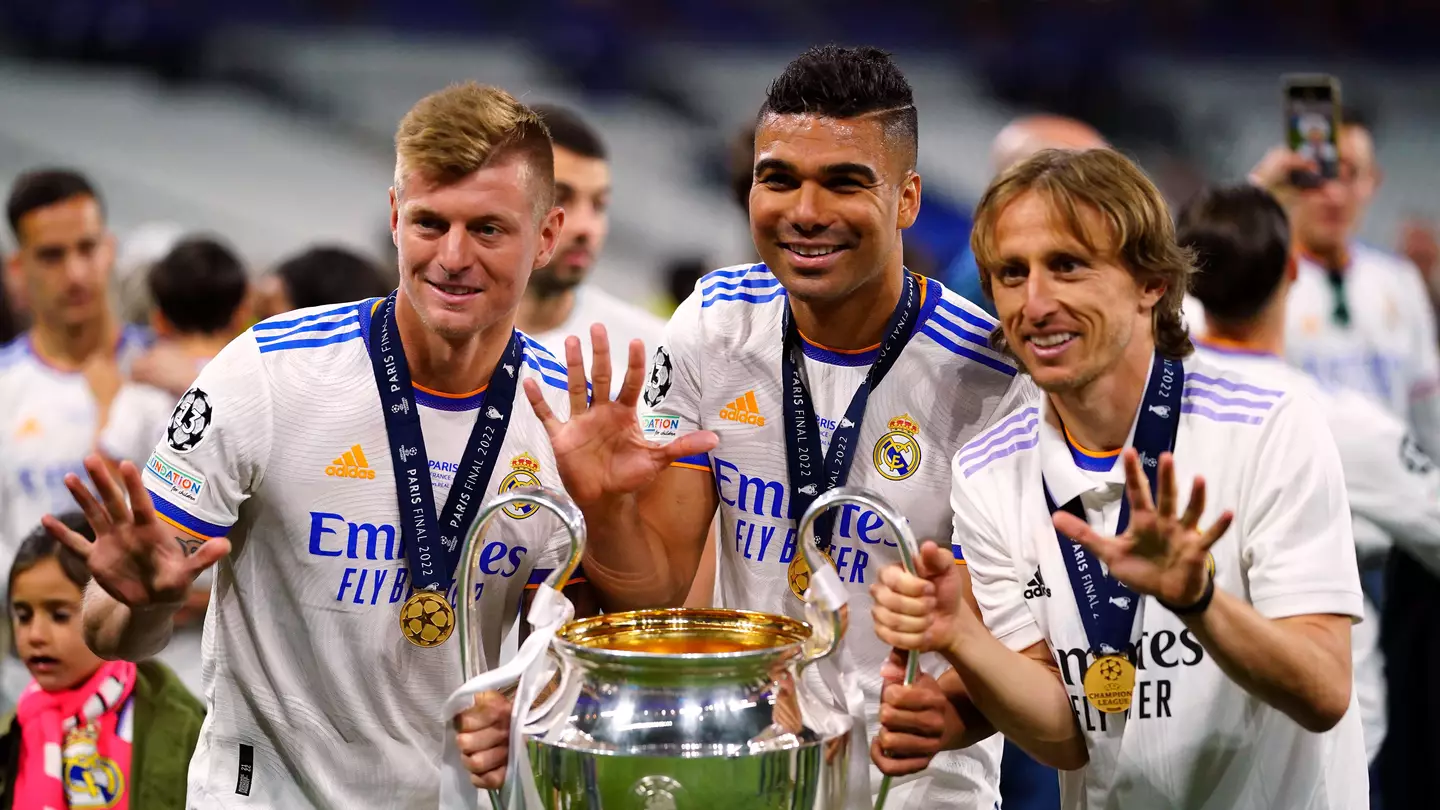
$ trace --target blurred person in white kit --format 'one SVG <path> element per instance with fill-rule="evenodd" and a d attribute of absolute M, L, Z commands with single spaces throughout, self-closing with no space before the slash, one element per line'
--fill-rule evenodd
<path fill-rule="evenodd" d="M 532 274 L 516 319 L 517 327 L 560 358 L 564 357 L 566 338 L 573 335 L 581 341 L 582 355 L 588 363 L 592 353 L 590 327 L 597 322 L 605 326 L 613 345 L 626 347 L 633 338 L 642 340 L 647 349 L 661 344 L 666 323 L 640 306 L 624 301 L 587 281 L 608 237 L 611 194 L 611 170 L 606 147 L 598 132 L 574 111 L 558 106 L 541 104 L 533 107 L 548 129 L 554 146 L 556 203 L 567 212 L 560 244 L 550 262 Z M 614 352 L 612 379 L 624 378 L 626 358 L 624 352 Z M 563 375 L 564 368 L 551 369 Z"/>
<path fill-rule="evenodd" d="M 1196 340 L 1198 354 L 1253 378 L 1282 382 L 1288 387 L 1308 393 L 1320 405 L 1340 452 L 1360 560 L 1384 553 L 1391 539 L 1440 575 L 1440 471 L 1411 439 L 1406 423 L 1371 398 L 1350 390 L 1325 391 L 1302 371 L 1284 362 L 1285 309 L 1297 273 L 1286 215 L 1276 200 L 1264 190 L 1249 184 L 1204 191 L 1184 206 L 1178 216 L 1177 242 L 1196 251 L 1197 271 L 1193 293 L 1204 303 L 1208 325 L 1205 336 Z M 1386 732 L 1384 663 L 1378 647 L 1379 614 L 1367 598 L 1364 621 L 1353 628 L 1352 637 L 1356 683 L 1368 758 L 1374 762 Z"/>
<path fill-rule="evenodd" d="M 248 277 L 246 268 L 230 248 L 213 238 L 199 237 L 183 239 L 149 268 L 146 274 L 151 327 L 161 343 L 179 356 L 189 384 L 234 337 L 243 332 L 248 322 Z M 170 427 L 179 394 L 145 383 L 128 381 L 119 390 L 97 441 L 97 448 L 114 470 L 120 461 L 130 461 L 142 470 L 144 477 L 172 497 L 187 501 L 197 499 L 204 484 L 152 452 Z M 190 691 L 201 695 L 201 649 L 203 622 L 211 591 L 212 573 L 207 570 L 197 579 L 182 610 L 175 616 L 175 631 L 169 643 L 156 657 L 171 667 Z"/>
<path fill-rule="evenodd" d="M 1061 769 L 1061 807 L 1202 810 L 1253 808 L 1351 810 L 1367 803 L 1364 746 L 1351 669 L 1350 628 L 1363 606 L 1339 455 L 1315 403 L 1277 380 L 1249 378 L 1194 354 L 1179 307 L 1193 270 L 1190 253 L 1176 244 L 1170 214 L 1161 194 L 1137 167 L 1109 149 L 1077 153 L 1046 151 L 1002 174 L 980 200 L 973 244 L 1003 326 L 994 339 L 1012 353 L 1046 394 L 961 449 L 952 466 L 953 549 L 924 543 L 916 577 L 890 565 L 872 588 L 876 634 L 896 647 L 940 651 L 955 668 L 989 722 L 1037 758 Z M 978 613 L 966 606 L 951 554 L 966 558 Z M 1176 482 L 1192 482 L 1186 500 Z"/>
<path fill-rule="evenodd" d="M 66 475 L 80 470 L 130 363 L 145 350 L 149 337 L 143 329 L 122 325 L 111 310 L 108 296 L 117 242 L 107 226 L 101 194 L 86 176 L 66 168 L 34 170 L 15 179 L 7 201 L 6 214 L 17 248 L 7 259 L 5 270 L 10 288 L 19 292 L 31 316 L 31 328 L 0 349 L 0 467 L 0 577 L 7 571 L 17 547 L 44 513 L 66 510 L 71 499 L 63 483 Z M 0 671 L 23 687 L 26 672 L 8 654 Z"/>
<path fill-rule="evenodd" d="M 1297 278 L 1287 299 L 1285 358 L 1308 372 L 1327 389 L 1352 389 L 1376 398 L 1411 427 L 1415 439 L 1430 456 L 1440 455 L 1440 349 L 1437 345 L 1435 318 L 1424 280 L 1410 260 L 1359 242 L 1355 236 L 1383 180 L 1370 127 L 1347 113 L 1338 132 L 1338 178 L 1316 178 L 1312 187 L 1295 186 L 1293 172 L 1316 172 L 1316 164 L 1283 146 L 1272 149 L 1252 170 L 1251 181 L 1271 192 L 1287 211 L 1298 260 Z"/>

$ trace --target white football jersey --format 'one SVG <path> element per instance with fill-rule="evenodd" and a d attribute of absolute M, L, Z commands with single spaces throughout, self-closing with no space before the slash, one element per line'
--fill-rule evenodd
<path fill-rule="evenodd" d="M 1114 534 L 1124 490 L 1124 469 L 1119 463 L 1102 472 L 1081 469 L 1046 399 L 1018 410 L 956 454 L 953 469 L 954 543 L 963 548 L 986 625 L 1000 641 L 1016 651 L 1046 641 L 1053 652 L 1090 755 L 1086 768 L 1060 774 L 1064 810 L 1110 810 L 1118 808 L 1344 810 L 1367 806 L 1366 756 L 1354 690 L 1349 711 L 1331 732 L 1312 734 L 1229 679 L 1179 618 L 1146 596 L 1120 607 L 1138 611 L 1132 633 L 1139 673 L 1129 714 L 1106 715 L 1089 706 L 1081 680 L 1093 657 L 1043 491 L 1047 483 L 1058 505 L 1080 497 L 1091 525 L 1102 534 Z M 1236 521 L 1213 548 L 1216 587 L 1247 601 L 1268 618 L 1313 614 L 1362 615 L 1362 600 L 1340 460 L 1323 418 L 1311 400 L 1270 379 L 1253 380 L 1197 356 L 1184 360 L 1185 379 L 1175 451 L 1175 474 L 1183 494 L 1197 474 L 1208 483 L 1204 526 L 1233 509 Z"/>
<path fill-rule="evenodd" d="M 10 562 L 24 537 L 39 526 L 39 518 L 45 514 L 78 510 L 63 481 L 67 473 L 74 473 L 88 483 L 82 459 L 94 449 L 99 410 L 83 374 L 60 370 L 46 363 L 34 350 L 28 333 L 0 348 L 0 419 L 0 582 L 6 581 Z M 121 373 L 127 373 L 130 362 L 150 346 L 149 331 L 129 325 L 122 331 L 117 350 Z"/>
<path fill-rule="evenodd" d="M 1393 413 L 1409 423 L 1421 447 L 1432 456 L 1440 455 L 1440 356 L 1437 351 L 1435 319 L 1425 287 L 1417 269 L 1406 259 L 1358 243 L 1350 245 L 1350 264 L 1341 275 L 1349 325 L 1340 325 L 1335 316 L 1338 299 L 1336 289 L 1326 270 L 1302 254 L 1298 264 L 1298 276 L 1287 297 L 1286 359 L 1312 375 L 1327 390 L 1351 389 L 1379 400 Z"/>
<path fill-rule="evenodd" d="M 1302 372 L 1275 355 L 1201 341 L 1197 353 L 1213 363 L 1253 378 L 1281 383 L 1291 392 L 1308 394 L 1319 407 L 1339 450 L 1351 512 L 1358 528 L 1354 535 L 1360 558 L 1382 554 L 1393 540 L 1440 573 L 1440 471 L 1409 437 L 1405 424 L 1375 401 L 1350 389 L 1327 393 Z M 1378 610 L 1366 600 L 1365 621 L 1351 629 L 1352 659 L 1368 757 L 1373 759 L 1383 740 L 1386 727 L 1383 655 L 1379 647 Z M 1389 526 L 1389 532 L 1368 529 Z"/>
<path fill-rule="evenodd" d="M 787 567 L 796 554 L 796 523 L 801 515 L 792 511 L 782 409 L 782 314 L 786 306 L 784 290 L 766 266 L 761 264 L 722 269 L 705 276 L 671 319 L 664 345 L 657 353 L 641 408 L 648 436 L 659 441 L 698 429 L 714 431 L 721 441 L 710 455 L 683 459 L 682 464 L 712 471 L 720 500 L 717 605 L 803 617 L 803 606 L 788 584 Z M 871 393 L 847 483 L 882 494 L 909 522 L 919 538 L 943 538 L 949 531 L 949 459 L 966 440 L 1033 391 L 1007 359 L 989 349 L 987 339 L 994 322 L 979 309 L 932 280 L 922 280 L 923 302 L 918 328 L 881 384 Z M 874 635 L 868 588 L 885 565 L 899 562 L 899 554 L 875 513 L 851 505 L 837 509 L 831 553 L 841 579 L 849 587 L 851 608 L 847 644 L 864 689 L 871 737 L 877 732 L 881 666 L 892 650 Z M 963 751 L 942 753 L 921 776 L 904 808 L 946 806 L 990 808 L 998 798 L 999 736 Z M 804 369 L 824 447 L 878 351 L 841 352 L 805 342 Z M 926 656 L 925 670 L 937 676 L 948 668 L 940 656 Z"/>
<path fill-rule="evenodd" d="M 400 634 L 399 610 L 411 591 L 386 428 L 367 347 L 374 300 L 291 312 L 259 324 L 233 341 L 209 364 L 177 407 L 166 434 L 145 466 L 145 479 L 162 519 L 195 536 L 228 536 L 234 550 L 218 564 L 205 629 L 204 689 L 208 712 L 189 771 L 188 804 L 197 810 L 217 808 L 433 810 L 438 800 L 439 762 L 450 719 L 441 715 L 447 696 L 463 682 L 458 638 L 428 649 L 411 645 Z M 569 547 L 556 519 L 535 512 L 496 519 L 480 557 L 481 577 L 469 599 L 478 604 L 482 654 L 487 668 L 496 665 L 501 634 L 515 619 L 528 580 L 537 569 L 554 568 Z M 483 390 L 455 398 L 416 387 L 437 509 L 444 503 L 475 420 L 486 407 Z M 486 495 L 534 483 L 560 488 L 547 433 L 517 389 L 509 429 Z M 559 364 L 547 351 L 526 340 L 523 368 L 512 371 L 536 380 L 556 413 L 569 412 Z"/>
<path fill-rule="evenodd" d="M 665 322 L 649 311 L 613 296 L 592 283 L 576 288 L 574 306 L 565 322 L 553 329 L 530 336 L 548 349 L 564 364 L 565 339 L 572 334 L 579 339 L 585 368 L 589 371 L 592 361 L 591 325 L 597 323 L 605 327 L 610 345 L 612 372 L 611 394 L 617 393 L 626 372 L 628 363 L 628 345 L 632 339 L 642 339 L 647 353 L 653 352 L 663 341 Z"/>

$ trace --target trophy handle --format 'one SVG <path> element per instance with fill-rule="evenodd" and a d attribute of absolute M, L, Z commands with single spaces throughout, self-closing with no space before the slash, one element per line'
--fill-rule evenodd
<path fill-rule="evenodd" d="M 569 554 L 566 563 L 553 571 L 542 586 L 558 592 L 580 564 L 586 544 L 586 526 L 578 506 L 564 494 L 548 488 L 535 486 L 516 488 L 494 498 L 485 504 L 465 537 L 460 557 L 459 598 L 462 608 L 458 611 L 457 626 L 464 677 L 468 680 L 480 674 L 484 668 L 481 656 L 482 645 L 471 634 L 477 608 L 468 595 L 473 593 L 480 552 L 491 522 L 498 511 L 515 504 L 530 504 L 552 512 L 559 518 L 569 536 Z"/>
<path fill-rule="evenodd" d="M 852 504 L 868 508 L 880 517 L 883 523 L 889 526 L 896 539 L 903 567 L 912 575 L 916 574 L 915 561 L 919 554 L 918 543 L 906 520 L 882 496 L 860 487 L 837 487 L 823 493 L 813 501 L 802 517 L 798 531 L 797 543 L 811 572 L 811 598 L 806 601 L 807 616 L 817 605 L 831 611 L 831 627 L 823 646 L 805 658 L 802 667 L 824 658 L 833 652 L 841 637 L 840 608 L 844 606 L 846 596 L 837 574 L 822 558 L 811 539 L 813 522 L 826 510 L 845 504 Z M 919 653 L 913 650 L 908 652 L 904 685 L 911 686 L 919 675 Z M 892 778 L 887 775 L 882 779 L 874 808 L 882 810 L 886 802 Z"/>

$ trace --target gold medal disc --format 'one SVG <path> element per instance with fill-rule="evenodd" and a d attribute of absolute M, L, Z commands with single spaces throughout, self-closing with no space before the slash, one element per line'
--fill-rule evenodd
<path fill-rule="evenodd" d="M 1112 654 L 1098 657 L 1086 670 L 1083 680 L 1084 691 L 1091 705 L 1101 712 L 1110 713 L 1123 713 L 1131 707 L 1136 680 L 1136 667 L 1125 655 Z"/>
<path fill-rule="evenodd" d="M 417 646 L 429 648 L 443 644 L 454 631 L 456 619 L 454 610 L 442 594 L 434 591 L 416 591 L 403 605 L 400 612 L 400 628 L 406 640 Z"/>
<path fill-rule="evenodd" d="M 805 593 L 809 589 L 811 572 L 803 554 L 798 549 L 787 568 L 787 578 L 792 593 L 801 600 L 805 602 Z M 828 551 L 821 551 L 823 557 L 832 569 L 836 566 Z"/>

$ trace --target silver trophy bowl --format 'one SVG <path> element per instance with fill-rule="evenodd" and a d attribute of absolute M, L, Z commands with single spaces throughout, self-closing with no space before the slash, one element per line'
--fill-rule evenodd
<path fill-rule="evenodd" d="M 521 735 L 543 810 L 827 810 L 845 805 L 850 719 L 825 696 L 807 694 L 802 671 L 834 650 L 842 633 L 839 611 L 823 614 L 811 608 L 811 623 L 776 615 L 721 609 L 668 609 L 613 613 L 571 622 L 560 627 L 541 665 L 555 669 L 549 685 L 526 713 Z M 506 505 L 528 503 L 558 514 L 572 539 L 569 562 L 546 581 L 552 589 L 567 581 L 583 554 L 586 533 L 578 508 L 562 493 L 527 487 L 501 495 L 485 505 L 467 538 L 461 558 L 461 593 L 473 593 L 478 550 L 492 517 Z M 470 607 L 460 611 L 458 628 L 466 680 L 480 672 L 478 618 Z M 812 567 L 821 561 L 813 547 L 803 550 Z"/>

